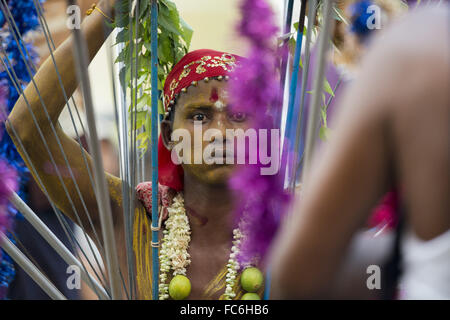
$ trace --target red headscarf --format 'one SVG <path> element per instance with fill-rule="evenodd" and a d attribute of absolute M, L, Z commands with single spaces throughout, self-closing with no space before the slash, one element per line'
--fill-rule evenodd
<path fill-rule="evenodd" d="M 164 87 L 164 108 L 167 114 L 175 105 L 176 96 L 184 89 L 192 85 L 197 85 L 197 82 L 211 78 L 227 77 L 235 68 L 238 61 L 242 59 L 241 57 L 228 53 L 205 49 L 201 49 L 186 54 L 173 68 L 166 79 Z M 181 165 L 177 165 L 171 161 L 171 153 L 164 145 L 160 136 L 158 144 L 158 166 L 159 184 L 166 186 L 180 192 L 183 188 L 183 170 Z"/>

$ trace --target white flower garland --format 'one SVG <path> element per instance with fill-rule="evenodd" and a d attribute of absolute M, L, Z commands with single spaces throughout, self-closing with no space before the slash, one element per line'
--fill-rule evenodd
<path fill-rule="evenodd" d="M 237 295 L 233 290 L 236 283 L 237 273 L 240 267 L 236 257 L 239 251 L 239 246 L 242 238 L 242 234 L 239 228 L 233 229 L 233 244 L 227 266 L 226 283 L 226 287 L 224 295 L 225 300 L 231 300 Z"/>
<path fill-rule="evenodd" d="M 164 236 L 162 240 L 161 248 L 159 257 L 160 261 L 160 274 L 159 295 L 159 299 L 162 300 L 169 298 L 168 290 L 170 286 L 166 283 L 168 271 L 173 268 L 173 276 L 180 274 L 186 275 L 186 268 L 190 262 L 190 254 L 187 252 L 191 238 L 190 235 L 190 227 L 184 205 L 184 200 L 181 193 L 178 193 L 174 198 L 172 204 L 168 209 L 168 218 L 165 223 L 166 228 L 163 232 Z"/>
<path fill-rule="evenodd" d="M 186 276 L 186 268 L 191 262 L 189 253 L 187 252 L 191 238 L 189 221 L 185 211 L 183 195 L 179 192 L 174 198 L 172 204 L 168 209 L 168 218 L 165 223 L 165 229 L 163 232 L 163 236 L 159 258 L 160 262 L 160 272 L 159 295 L 159 300 L 164 300 L 169 298 L 169 284 L 166 283 L 170 270 L 173 269 L 173 276 L 180 274 Z M 226 283 L 226 289 L 224 295 L 225 300 L 231 300 L 237 295 L 233 290 L 236 284 L 237 273 L 240 267 L 236 258 L 239 252 L 239 246 L 243 237 L 239 227 L 233 230 L 233 244 L 227 266 Z"/>

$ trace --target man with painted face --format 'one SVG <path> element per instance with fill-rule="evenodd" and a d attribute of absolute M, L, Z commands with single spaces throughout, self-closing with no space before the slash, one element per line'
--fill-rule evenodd
<path fill-rule="evenodd" d="M 187 54 L 173 69 L 166 81 L 164 90 L 165 116 L 161 126 L 161 135 L 159 143 L 159 176 L 162 203 L 167 207 L 171 205 L 171 199 L 176 193 L 184 195 L 184 206 L 190 230 L 190 241 L 186 250 L 191 263 L 184 263 L 185 273 L 191 284 L 189 299 L 241 298 L 244 292 L 236 278 L 232 287 L 226 283 L 227 278 L 239 276 L 229 274 L 234 270 L 228 266 L 233 237 L 232 223 L 229 219 L 233 204 L 227 181 L 235 166 L 223 164 L 189 164 L 175 165 L 171 160 L 171 151 L 175 144 L 171 139 L 172 132 L 177 129 L 184 129 L 193 134 L 195 125 L 200 123 L 203 129 L 215 128 L 224 134 L 226 129 L 246 128 L 248 122 L 244 114 L 230 114 L 228 107 L 227 84 L 228 75 L 235 67 L 239 56 L 208 50 L 199 50 Z M 11 112 L 7 129 L 28 167 L 34 166 L 50 198 L 63 213 L 76 222 L 77 211 L 85 231 L 95 240 L 101 233 L 97 202 L 85 163 L 78 143 L 66 135 L 57 122 L 66 102 L 60 86 L 53 62 L 49 57 L 41 66 L 34 78 L 51 120 L 47 119 L 36 90 L 33 85 L 27 87 Z M 149 212 L 151 206 L 149 196 L 151 187 L 147 182 L 137 187 L 136 209 L 132 228 L 138 298 L 151 300 L 151 224 Z M 106 173 L 110 195 L 120 267 L 126 282 L 126 253 L 121 179 Z M 71 36 L 54 51 L 54 57 L 61 75 L 67 96 L 71 96 L 78 85 L 73 54 L 73 40 Z M 96 10 L 83 21 L 81 29 L 87 42 L 89 60 L 93 59 L 106 37 L 101 31 L 104 27 L 105 17 Z M 76 178 L 76 185 L 69 175 L 62 178 L 64 185 L 55 173 L 47 170 L 50 160 L 48 151 L 28 109 L 27 102 L 32 109 L 53 158 L 61 172 L 67 172 L 66 161 L 59 148 L 59 143 L 63 147 L 69 164 Z M 109 3 L 102 1 L 96 5 L 104 12 L 110 12 Z M 191 148 L 192 157 L 201 152 L 209 142 L 203 141 L 200 149 Z M 92 158 L 86 153 L 87 160 L 92 171 Z M 261 284 L 256 291 L 260 296 L 264 288 Z M 168 284 L 174 273 L 166 274 Z M 88 222 L 87 208 L 93 223 Z M 52 127 L 53 125 L 60 142 L 55 137 Z M 13 132 L 13 127 L 18 135 L 19 141 Z M 168 298 L 167 291 L 162 298 Z M 24 155 L 25 151 L 31 162 Z"/>
<path fill-rule="evenodd" d="M 225 273 L 231 246 L 232 232 L 230 216 L 233 204 L 231 192 L 228 186 L 228 179 L 235 168 L 234 164 L 225 164 L 226 150 L 223 152 L 223 164 L 206 164 L 204 154 L 208 144 L 222 145 L 222 150 L 226 148 L 226 129 L 248 129 L 249 122 L 246 114 L 229 112 L 227 84 L 229 78 L 228 74 L 234 70 L 240 57 L 227 53 L 204 49 L 188 53 L 172 70 L 166 80 L 164 88 L 164 100 L 165 114 L 162 122 L 158 150 L 158 171 L 161 188 L 162 198 L 171 197 L 177 192 L 183 192 L 184 205 L 190 224 L 192 236 L 189 247 L 190 262 L 187 275 L 197 272 L 202 275 L 197 283 L 192 283 L 192 290 L 207 291 L 199 297 L 216 296 L 225 288 Z M 179 155 L 184 159 L 182 164 L 176 164 L 173 160 L 176 145 L 185 141 L 173 141 L 174 133 L 182 129 L 191 140 L 186 145 L 191 156 Z M 138 184 L 137 194 L 147 211 L 151 214 L 151 182 Z M 216 141 L 217 137 L 204 140 L 204 134 L 211 129 L 215 130 L 223 141 Z M 205 263 L 205 257 L 213 259 Z M 145 282 L 150 286 L 149 277 Z M 202 143 L 194 143 L 196 139 Z M 136 226 L 141 226 L 137 221 Z"/>

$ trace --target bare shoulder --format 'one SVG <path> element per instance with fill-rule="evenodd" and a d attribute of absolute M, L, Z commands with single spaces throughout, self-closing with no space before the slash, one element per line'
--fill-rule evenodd
<path fill-rule="evenodd" d="M 432 8 L 425 8 L 411 13 L 398 21 L 397 25 L 393 25 L 392 31 L 388 39 L 394 51 L 398 53 L 392 56 L 400 64 L 411 67 L 414 66 L 411 71 L 417 72 L 426 79 L 438 76 L 448 76 L 450 71 L 450 5 L 441 5 L 440 7 Z M 408 75 L 412 74 L 404 74 L 405 78 L 409 79 Z"/>
<path fill-rule="evenodd" d="M 426 53 L 430 54 L 434 53 L 437 56 L 448 59 L 449 46 L 450 42 L 449 31 L 450 5 L 446 5 L 442 4 L 440 7 L 428 8 L 413 10 L 401 17 L 383 30 L 377 35 L 373 42 L 372 50 L 374 54 L 391 53 L 390 59 L 395 59 L 399 56 L 416 59 Z"/>
<path fill-rule="evenodd" d="M 450 5 L 441 5 L 441 7 L 412 10 L 377 35 L 370 46 L 367 55 L 363 58 L 361 70 L 361 78 L 365 86 L 369 85 L 377 95 L 377 101 L 381 102 L 390 109 L 409 107 L 413 105 L 423 108 L 425 104 L 419 103 L 418 95 L 424 97 L 425 91 L 429 102 L 425 105 L 442 106 L 446 103 L 434 103 L 433 99 L 441 102 L 448 98 L 448 89 L 450 82 L 450 42 L 449 25 Z"/>

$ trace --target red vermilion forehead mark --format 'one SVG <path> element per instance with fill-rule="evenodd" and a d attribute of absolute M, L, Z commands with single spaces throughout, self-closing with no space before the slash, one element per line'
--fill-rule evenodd
<path fill-rule="evenodd" d="M 213 87 L 211 91 L 210 100 L 210 101 L 214 103 L 218 101 L 219 97 L 217 88 Z"/>

